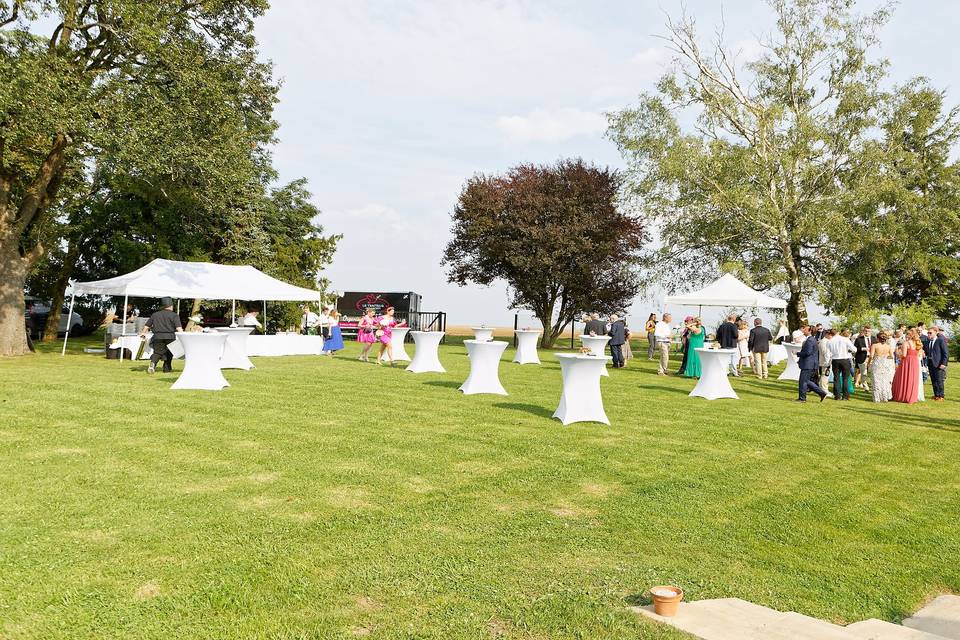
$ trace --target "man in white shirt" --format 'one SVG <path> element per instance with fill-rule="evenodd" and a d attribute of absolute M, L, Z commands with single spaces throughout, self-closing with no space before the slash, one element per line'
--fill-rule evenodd
<path fill-rule="evenodd" d="M 849 331 L 839 332 L 832 328 L 826 333 L 829 337 L 827 343 L 834 379 L 834 400 L 849 400 L 849 388 L 852 371 L 852 357 L 856 352 L 856 348 L 849 337 Z"/>
<path fill-rule="evenodd" d="M 259 328 L 263 328 L 260 322 L 257 318 L 259 312 L 251 309 L 246 313 L 241 322 L 241 326 L 247 327 L 247 326 Z"/>
<path fill-rule="evenodd" d="M 301 330 L 304 335 L 315 335 L 317 331 L 317 327 L 320 322 L 320 317 L 316 314 L 312 312 L 309 305 L 303 305 L 303 313 L 301 317 Z"/>
<path fill-rule="evenodd" d="M 670 313 L 664 313 L 661 321 L 656 322 L 655 333 L 655 337 L 659 356 L 658 375 L 668 375 L 669 365 L 669 352 L 673 334 L 671 323 L 672 317 Z"/>

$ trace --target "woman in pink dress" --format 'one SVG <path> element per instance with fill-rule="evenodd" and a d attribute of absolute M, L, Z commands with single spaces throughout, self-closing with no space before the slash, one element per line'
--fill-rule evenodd
<path fill-rule="evenodd" d="M 375 308 L 368 307 L 358 323 L 357 334 L 358 341 L 363 345 L 360 355 L 358 359 L 364 362 L 368 362 L 368 356 L 369 352 L 376 340 L 377 321 L 375 317 Z"/>
<path fill-rule="evenodd" d="M 920 366 L 919 355 L 922 351 L 922 344 L 915 329 L 910 329 L 907 334 L 902 344 L 897 347 L 900 357 L 900 362 L 893 377 L 892 396 L 894 401 L 910 404 L 917 402 L 919 395 Z"/>
<path fill-rule="evenodd" d="M 376 321 L 377 325 L 376 336 L 376 340 L 380 343 L 380 347 L 377 362 L 379 366 L 382 362 L 385 351 L 392 367 L 394 363 L 392 348 L 392 328 L 398 324 L 397 320 L 394 317 L 394 307 L 387 307 L 383 316 L 379 317 Z"/>

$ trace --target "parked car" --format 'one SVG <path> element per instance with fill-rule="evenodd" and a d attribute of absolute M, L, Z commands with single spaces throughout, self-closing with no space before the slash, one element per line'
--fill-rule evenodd
<path fill-rule="evenodd" d="M 45 329 L 50 310 L 50 304 L 31 296 L 25 296 L 25 312 L 32 321 L 32 338 L 39 338 Z M 72 335 L 78 332 L 83 326 L 83 319 L 78 313 L 74 312 L 70 315 L 69 308 L 62 308 L 58 330 L 58 335 L 63 336 L 69 329 Z"/>

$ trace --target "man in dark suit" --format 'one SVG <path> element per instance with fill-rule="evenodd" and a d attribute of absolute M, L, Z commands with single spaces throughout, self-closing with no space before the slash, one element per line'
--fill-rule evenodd
<path fill-rule="evenodd" d="M 859 335 L 854 341 L 854 345 L 856 349 L 854 359 L 855 366 L 854 387 L 870 390 L 866 382 L 867 377 L 866 364 L 873 342 L 871 326 L 865 325 L 861 330 Z"/>
<path fill-rule="evenodd" d="M 738 331 L 736 324 L 734 322 L 736 318 L 736 314 L 730 314 L 725 321 L 718 328 L 716 334 L 716 339 L 722 349 L 737 349 Z M 739 376 L 736 365 L 739 360 L 739 353 L 736 353 L 731 356 L 730 367 L 733 376 Z"/>
<path fill-rule="evenodd" d="M 805 339 L 798 354 L 798 365 L 800 369 L 799 386 L 799 396 L 796 402 L 806 402 L 807 393 L 811 391 L 819 395 L 822 403 L 827 394 L 816 382 L 819 365 L 819 346 L 813 330 L 808 324 L 801 329 Z"/>
<path fill-rule="evenodd" d="M 939 327 L 931 327 L 927 336 L 929 345 L 928 350 L 927 361 L 930 379 L 933 386 L 934 397 L 934 401 L 944 401 L 944 381 L 946 374 L 946 369 L 948 362 L 948 350 L 945 337 L 940 331 Z"/>
<path fill-rule="evenodd" d="M 755 326 L 751 329 L 748 340 L 748 348 L 752 355 L 753 370 L 757 377 L 765 380 L 768 376 L 768 367 L 767 360 L 770 343 L 773 339 L 772 333 L 765 327 L 764 327 L 760 318 L 757 318 L 753 321 Z"/>
<path fill-rule="evenodd" d="M 823 327 L 821 323 L 817 323 L 815 327 L 812 332 L 815 338 L 818 342 L 825 337 L 826 331 Z"/>
<path fill-rule="evenodd" d="M 610 336 L 608 344 L 610 348 L 614 368 L 624 368 L 623 346 L 626 341 L 626 330 L 625 323 L 615 314 L 610 315 L 610 327 L 606 334 Z"/>
<path fill-rule="evenodd" d="M 607 334 L 607 330 L 606 323 L 600 320 L 599 314 L 594 313 L 586 324 L 584 330 L 584 334 L 590 336 L 588 335 L 602 336 Z"/>

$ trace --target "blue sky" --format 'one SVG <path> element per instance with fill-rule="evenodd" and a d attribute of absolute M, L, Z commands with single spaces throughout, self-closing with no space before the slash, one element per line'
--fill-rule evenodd
<path fill-rule="evenodd" d="M 264 57 L 273 61 L 283 85 L 275 115 L 281 125 L 273 157 L 283 180 L 307 176 L 325 229 L 345 235 L 328 275 L 337 290 L 419 291 L 428 310 L 448 310 L 451 324 L 513 323 L 504 286 L 459 288 L 448 284 L 438 261 L 449 233 L 449 215 L 463 182 L 475 172 L 497 172 L 522 162 L 548 162 L 573 155 L 616 168 L 623 164 L 614 146 L 604 138 L 605 113 L 630 103 L 639 92 L 650 89 L 670 60 L 661 40 L 665 11 L 679 12 L 680 2 L 636 0 L 594 2 L 511 0 L 277 0 L 256 26 Z M 960 25 L 960 3 L 929 0 L 904 0 L 881 35 L 883 46 L 877 53 L 890 59 L 895 81 L 922 74 L 949 91 L 951 104 L 960 102 L 954 50 Z M 726 41 L 747 58 L 757 50 L 756 40 L 771 28 L 770 12 L 761 0 L 686 0 L 685 5 L 707 39 L 723 21 Z M 659 306 L 656 293 L 634 304 L 633 319 Z M 864 11 L 879 3 L 864 0 Z"/>

